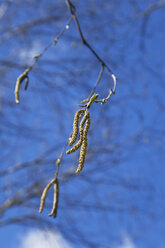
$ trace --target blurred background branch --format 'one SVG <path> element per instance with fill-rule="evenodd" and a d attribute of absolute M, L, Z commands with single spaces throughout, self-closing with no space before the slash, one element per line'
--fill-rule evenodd
<path fill-rule="evenodd" d="M 10 235 L 15 235 L 14 229 L 17 225 L 28 228 L 34 227 L 47 228 L 61 232 L 64 237 L 72 243 L 72 247 L 114 247 L 120 245 L 123 232 L 129 235 L 138 247 L 161 247 L 164 243 L 164 178 L 165 174 L 164 165 L 165 158 L 164 135 L 164 111 L 165 107 L 164 94 L 164 48 L 165 36 L 161 29 L 165 18 L 163 5 L 155 11 L 151 11 L 153 5 L 159 5 L 159 1 L 148 1 L 143 2 L 134 0 L 120 1 L 73 1 L 85 37 L 106 63 L 111 66 L 118 76 L 119 80 L 117 94 L 103 106 L 97 103 L 97 108 L 91 108 L 91 127 L 89 133 L 89 142 L 85 168 L 79 176 L 75 175 L 78 159 L 78 154 L 63 157 L 63 165 L 60 171 L 60 195 L 58 216 L 55 220 L 47 217 L 47 213 L 52 206 L 53 189 L 48 193 L 45 213 L 41 216 L 37 213 L 40 201 L 41 192 L 54 173 L 56 167 L 55 162 L 72 128 L 73 116 L 81 99 L 85 99 L 93 88 L 95 80 L 98 76 L 100 64 L 90 51 L 84 47 L 75 26 L 71 24 L 69 30 L 56 45 L 47 51 L 31 72 L 28 94 L 21 90 L 21 96 L 23 100 L 19 106 L 15 105 L 13 98 L 13 91 L 15 79 L 33 62 L 33 57 L 41 51 L 62 29 L 68 18 L 68 11 L 65 1 L 34 1 L 30 0 L 4 1 L 0 4 L 0 126 L 1 137 L 0 148 L 1 153 L 0 180 L 0 208 L 1 242 L 4 238 L 3 232 L 14 225 Z M 107 89 L 114 87 L 112 81 L 105 69 L 102 80 L 97 89 L 100 96 L 107 97 Z M 147 10 L 150 16 L 144 36 L 142 30 L 143 22 L 146 18 Z M 142 40 L 145 45 L 142 50 Z"/>

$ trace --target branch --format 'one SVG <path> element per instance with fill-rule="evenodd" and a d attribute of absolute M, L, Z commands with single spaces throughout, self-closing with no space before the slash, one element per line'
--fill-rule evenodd
<path fill-rule="evenodd" d="M 147 9 L 139 15 L 141 16 L 139 17 L 145 17 L 149 16 L 152 12 L 159 9 L 163 7 L 165 7 L 165 1 L 163 0 L 161 1 L 160 1 L 156 3 L 151 4 L 148 8 L 149 9 Z"/>
<path fill-rule="evenodd" d="M 78 19 L 76 15 L 76 9 L 74 5 L 72 4 L 70 0 L 66 0 L 66 3 L 70 11 L 71 15 L 75 22 L 82 42 L 94 55 L 100 63 L 101 65 L 101 69 L 98 76 L 95 84 L 89 95 L 87 100 L 81 101 L 87 103 L 84 105 L 80 105 L 78 106 L 85 107 L 88 114 L 89 114 L 87 110 L 88 110 L 93 102 L 100 102 L 103 104 L 107 102 L 113 93 L 114 94 L 115 94 L 116 88 L 116 83 L 117 79 L 113 72 L 95 51 L 85 39 L 82 32 Z M 58 174 L 59 170 L 59 166 L 65 150 L 67 144 L 71 145 L 76 141 L 78 133 L 78 123 L 81 117 L 82 111 L 84 110 L 80 110 L 76 112 L 73 124 L 73 132 L 72 136 L 68 140 L 64 147 L 62 152 L 56 162 L 57 167 L 56 170 L 56 178 L 49 183 L 46 187 L 41 198 L 40 213 L 42 212 L 44 205 L 46 195 L 49 188 L 53 183 L 54 185 L 54 197 L 53 208 L 50 214 L 48 215 L 51 216 L 56 217 L 57 213 L 58 204 L 59 192 L 59 187 L 57 179 Z M 87 135 L 90 124 L 90 116 L 86 119 L 83 118 L 80 124 L 79 129 L 79 140 L 71 149 L 66 152 L 67 154 L 71 153 L 75 151 L 81 146 L 78 169 L 77 167 L 76 174 L 78 174 L 83 169 L 87 147 Z M 94 93 L 102 77 L 104 70 L 105 67 L 111 75 L 114 84 L 113 89 L 110 89 L 107 97 L 101 100 L 97 100 L 98 96 L 100 95 Z M 82 128 L 86 120 L 86 125 L 84 129 Z"/>
<path fill-rule="evenodd" d="M 52 216 L 55 218 L 57 214 L 58 203 L 59 199 L 59 187 L 58 176 L 61 160 L 64 154 L 65 149 L 68 144 L 70 145 L 74 144 L 77 138 L 78 134 L 78 124 L 83 114 L 84 114 L 79 126 L 79 139 L 77 143 L 70 149 L 66 152 L 67 154 L 71 153 L 75 151 L 81 147 L 80 151 L 79 164 L 75 174 L 77 174 L 82 170 L 84 165 L 87 148 L 87 135 L 90 125 L 90 116 L 88 110 L 92 104 L 92 103 L 96 102 L 96 103 L 100 102 L 103 104 L 107 102 L 110 99 L 111 95 L 115 94 L 116 88 L 116 83 L 117 79 L 116 77 L 110 68 L 103 60 L 98 54 L 85 39 L 79 23 L 79 21 L 76 15 L 76 7 L 72 4 L 70 0 L 66 0 L 66 3 L 71 14 L 70 18 L 65 26 L 52 42 L 51 42 L 44 48 L 42 52 L 34 57 L 35 60 L 32 65 L 21 74 L 17 79 L 15 90 L 15 97 L 16 103 L 19 103 L 19 91 L 21 83 L 26 80 L 25 90 L 28 86 L 28 74 L 33 68 L 40 58 L 52 45 L 56 45 L 60 37 L 62 36 L 66 29 L 68 29 L 70 24 L 73 18 L 76 25 L 82 42 L 93 54 L 99 62 L 101 64 L 101 68 L 95 84 L 88 97 L 85 101 L 81 101 L 87 103 L 84 105 L 78 105 L 86 108 L 77 111 L 74 118 L 73 127 L 73 133 L 71 137 L 67 141 L 63 148 L 62 152 L 56 161 L 56 174 L 54 178 L 48 183 L 42 193 L 40 207 L 39 211 L 40 213 L 44 210 L 45 201 L 48 191 L 53 184 L 54 186 L 54 196 L 53 207 L 51 212 L 48 216 Z M 97 87 L 101 80 L 105 67 L 110 74 L 113 80 L 113 89 L 110 89 L 107 97 L 99 100 L 99 94 L 94 93 Z M 84 124 L 86 126 L 83 128 Z"/>
<path fill-rule="evenodd" d="M 15 100 L 18 105 L 19 101 L 19 92 L 21 83 L 25 80 L 26 80 L 25 90 L 27 89 L 29 80 L 28 78 L 28 74 L 33 68 L 35 66 L 39 59 L 52 45 L 56 45 L 60 37 L 62 36 L 66 29 L 69 29 L 69 26 L 72 20 L 72 17 L 70 17 L 68 21 L 67 22 L 67 23 L 61 31 L 52 42 L 49 43 L 43 50 L 40 54 L 34 56 L 34 60 L 35 59 L 31 66 L 24 71 L 17 79 L 15 89 Z"/>
<path fill-rule="evenodd" d="M 70 0 L 66 0 L 66 3 L 69 9 L 74 20 L 77 27 L 78 31 L 79 32 L 82 43 L 90 50 L 101 64 L 103 68 L 106 67 L 106 68 L 111 75 L 112 79 L 113 79 L 114 85 L 112 92 L 112 94 L 115 94 L 116 88 L 116 82 L 117 78 L 116 77 L 112 71 L 109 67 L 101 58 L 91 46 L 85 39 L 77 17 L 76 14 L 76 9 L 74 5 L 72 4 Z M 94 85 L 94 88 L 91 93 L 90 95 L 92 95 L 96 87 Z M 100 79 L 99 80 L 100 82 Z"/>
<path fill-rule="evenodd" d="M 143 18 L 142 22 L 141 31 L 141 35 L 140 48 L 141 48 L 143 52 L 145 48 L 145 44 L 144 41 L 143 41 L 146 35 L 147 26 L 149 21 L 150 15 L 155 11 L 161 8 L 165 7 L 165 1 L 163 0 L 164 1 L 160 1 L 156 3 L 151 4 L 147 9 L 138 15 L 141 18 Z"/>

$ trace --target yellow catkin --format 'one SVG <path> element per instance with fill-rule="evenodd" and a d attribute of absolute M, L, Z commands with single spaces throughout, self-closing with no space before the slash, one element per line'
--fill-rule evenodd
<path fill-rule="evenodd" d="M 86 124 L 83 132 L 83 136 L 87 138 L 87 134 L 90 127 L 90 116 L 88 111 L 88 114 Z"/>
<path fill-rule="evenodd" d="M 45 204 L 45 199 L 48 191 L 51 186 L 55 183 L 55 179 L 52 179 L 47 185 L 44 190 L 42 194 L 41 199 L 39 211 L 40 214 L 42 212 Z"/>
<path fill-rule="evenodd" d="M 32 66 L 30 67 L 23 72 L 17 79 L 15 89 L 15 100 L 18 105 L 19 101 L 19 94 L 20 86 L 24 79 L 27 79 L 26 86 L 25 86 L 27 89 L 28 81 L 28 74 L 29 72 L 32 68 Z"/>
<path fill-rule="evenodd" d="M 85 159 L 87 148 L 87 134 L 90 127 L 90 117 L 88 114 L 88 118 L 87 118 L 85 127 L 83 133 L 83 141 L 81 147 L 79 161 L 78 167 L 76 171 L 76 174 L 79 174 L 82 169 L 83 169 L 84 165 Z"/>
<path fill-rule="evenodd" d="M 68 144 L 71 146 L 74 144 L 77 138 L 78 132 L 78 124 L 80 119 L 82 115 L 85 111 L 85 109 L 80 109 L 82 110 L 78 110 L 75 115 L 73 123 L 73 130 L 72 135 L 69 139 Z"/>
<path fill-rule="evenodd" d="M 49 216 L 53 216 L 55 219 L 57 215 L 58 204 L 59 200 L 59 183 L 57 178 L 54 184 L 54 194 L 53 207 L 51 213 L 50 212 Z"/>
<path fill-rule="evenodd" d="M 79 149 L 79 148 L 82 144 L 82 139 L 78 139 L 80 140 L 70 149 L 66 151 L 66 154 L 70 154 L 74 152 Z"/>
<path fill-rule="evenodd" d="M 83 127 L 86 121 L 89 117 L 89 113 L 90 112 L 86 111 L 80 123 L 79 128 L 79 141 L 70 149 L 66 151 L 66 154 L 70 154 L 70 153 L 74 152 L 79 149 L 82 144 L 83 140 L 83 134 L 84 130 L 83 132 Z"/>
<path fill-rule="evenodd" d="M 83 141 L 80 152 L 79 162 L 78 167 L 76 171 L 76 174 L 79 174 L 81 170 L 82 170 L 84 166 L 85 158 L 87 147 L 87 141 L 86 137 Z"/>

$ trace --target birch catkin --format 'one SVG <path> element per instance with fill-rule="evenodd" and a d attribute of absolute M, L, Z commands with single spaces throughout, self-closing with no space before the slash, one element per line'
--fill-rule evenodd
<path fill-rule="evenodd" d="M 55 179 L 53 179 L 49 182 L 51 183 L 48 183 L 43 192 L 41 198 L 40 207 L 39 212 L 40 214 L 43 210 L 45 204 L 45 200 L 47 193 L 51 186 L 55 183 Z"/>
<path fill-rule="evenodd" d="M 15 100 L 18 105 L 19 101 L 19 92 L 21 83 L 25 80 L 26 80 L 25 90 L 27 89 L 28 85 L 28 74 L 29 72 L 32 68 L 32 66 L 30 67 L 23 72 L 17 79 L 15 89 Z"/>
<path fill-rule="evenodd" d="M 85 109 L 80 109 L 82 110 L 78 110 L 75 115 L 73 123 L 73 130 L 72 135 L 69 139 L 68 144 L 71 146 L 74 144 L 77 138 L 78 132 L 78 124 L 80 119 L 82 115 L 85 111 Z"/>
<path fill-rule="evenodd" d="M 70 154 L 70 153 L 74 152 L 79 149 L 82 144 L 83 140 L 83 127 L 86 121 L 89 117 L 89 112 L 86 112 L 83 117 L 80 123 L 79 128 L 79 140 L 72 148 L 67 151 L 66 150 L 66 154 Z M 75 133 L 74 131 L 73 129 L 73 133 Z"/>
<path fill-rule="evenodd" d="M 76 171 L 76 174 L 79 174 L 82 169 L 83 169 L 84 165 L 85 159 L 87 148 L 87 134 L 90 127 L 90 117 L 88 114 L 88 118 L 87 118 L 85 127 L 83 133 L 83 140 L 80 152 L 79 162 L 78 167 Z"/>
<path fill-rule="evenodd" d="M 76 174 L 80 173 L 84 166 L 85 159 L 87 148 L 87 137 L 88 131 L 90 127 L 90 115 L 88 111 L 84 109 L 81 110 L 83 111 L 77 111 L 74 118 L 73 127 L 73 133 L 71 138 L 69 144 L 73 144 L 77 138 L 78 133 L 79 131 L 79 139 L 77 143 L 70 149 L 66 151 L 66 154 L 69 154 L 76 151 L 77 150 L 81 147 L 80 152 L 79 162 L 78 167 L 76 171 Z M 84 115 L 80 123 L 79 128 L 78 127 L 78 123 L 83 113 L 84 113 Z M 85 128 L 84 125 L 84 123 L 85 124 Z M 84 127 L 84 130 L 83 128 Z"/>
<path fill-rule="evenodd" d="M 54 194 L 53 207 L 51 213 L 50 212 L 49 216 L 53 216 L 55 219 L 57 215 L 58 204 L 59 200 L 59 183 L 57 177 L 56 180 L 54 184 Z"/>

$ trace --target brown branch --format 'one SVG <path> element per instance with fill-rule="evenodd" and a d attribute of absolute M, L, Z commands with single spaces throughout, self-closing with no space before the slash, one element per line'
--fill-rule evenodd
<path fill-rule="evenodd" d="M 96 83 L 92 90 L 91 91 L 89 97 L 88 95 L 87 103 L 91 97 L 95 91 L 95 90 L 97 87 L 100 81 L 104 71 L 104 64 L 103 66 L 102 64 L 101 69 L 99 73 L 98 77 L 96 81 Z"/>
<path fill-rule="evenodd" d="M 43 50 L 40 54 L 34 56 L 34 60 L 35 59 L 31 66 L 24 71 L 17 79 L 15 89 L 15 100 L 18 105 L 19 101 L 19 92 L 21 83 L 25 80 L 26 80 L 25 90 L 27 89 L 29 80 L 28 79 L 28 74 L 33 68 L 36 64 L 41 56 L 53 45 L 56 45 L 60 37 L 62 36 L 66 29 L 68 29 L 70 24 L 72 20 L 72 15 L 67 22 L 67 23 L 64 27 L 52 42 L 49 43 Z"/>
<path fill-rule="evenodd" d="M 87 100 L 85 100 L 86 104 L 85 106 L 88 116 L 85 115 L 80 124 L 79 131 L 80 136 L 78 143 L 74 147 L 67 151 L 67 154 L 76 150 L 81 146 L 79 162 L 78 168 L 76 171 L 77 175 L 81 171 L 84 165 L 86 152 L 87 148 L 87 136 L 88 130 L 90 126 L 90 117 L 88 111 L 89 108 L 93 102 L 100 102 L 103 104 L 108 101 L 112 94 L 115 94 L 116 88 L 116 82 L 117 78 L 116 77 L 110 68 L 86 40 L 84 36 L 80 26 L 79 21 L 76 15 L 76 7 L 72 4 L 70 0 L 66 0 L 66 3 L 70 11 L 71 15 L 66 25 L 56 37 L 56 38 L 45 47 L 42 52 L 34 57 L 35 59 L 32 65 L 21 74 L 17 79 L 15 90 L 15 95 L 16 103 L 19 103 L 19 93 L 20 85 L 25 79 L 26 81 L 25 90 L 28 86 L 28 74 L 33 68 L 39 59 L 52 45 L 56 45 L 60 37 L 62 36 L 66 29 L 68 29 L 73 18 L 82 42 L 93 54 L 100 63 L 101 65 L 101 69 L 98 76 L 95 84 L 89 95 Z M 66 146 L 68 142 L 67 142 L 64 147 L 62 152 L 56 162 L 57 167 L 56 168 L 56 173 L 55 178 L 50 181 L 45 188 L 42 193 L 40 206 L 39 210 L 40 214 L 43 210 L 45 203 L 45 201 L 48 191 L 53 184 L 54 186 L 54 196 L 53 207 L 51 212 L 48 216 L 52 216 L 55 218 L 57 214 L 58 203 L 59 197 L 59 184 L 58 180 L 59 166 L 65 150 Z M 113 79 L 113 89 L 110 89 L 107 97 L 101 100 L 97 100 L 99 95 L 94 93 L 103 75 L 104 69 L 105 67 Z M 76 127 L 74 135 L 75 136 L 70 144 L 71 145 L 76 141 L 78 132 L 78 128 L 77 127 L 78 123 L 77 122 L 80 118 L 76 117 L 76 121 L 75 126 Z M 83 126 L 86 123 L 85 127 L 83 131 Z"/>
<path fill-rule="evenodd" d="M 117 78 L 116 77 L 112 71 L 109 67 L 101 58 L 91 46 L 85 39 L 77 17 L 76 14 L 76 9 L 74 5 L 72 4 L 70 0 L 66 0 L 66 3 L 69 9 L 77 27 L 78 31 L 79 32 L 82 43 L 91 51 L 100 63 L 101 63 L 102 67 L 106 67 L 106 68 L 111 75 L 111 76 L 113 80 L 114 86 L 112 92 L 114 94 L 115 94 L 116 88 L 116 82 Z M 94 85 L 94 91 L 96 87 Z M 92 91 L 94 92 L 93 89 Z"/>

